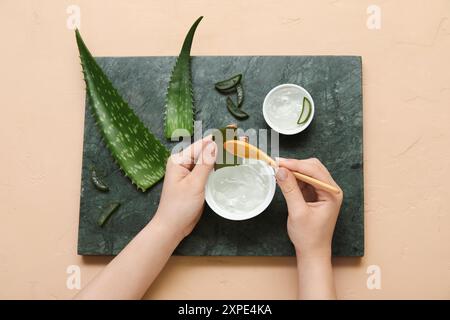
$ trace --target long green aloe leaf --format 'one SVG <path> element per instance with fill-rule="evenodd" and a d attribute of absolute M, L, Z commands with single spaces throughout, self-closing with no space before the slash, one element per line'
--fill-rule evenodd
<path fill-rule="evenodd" d="M 191 78 L 190 61 L 190 52 L 194 35 L 197 27 L 203 17 L 199 17 L 194 23 L 187 34 L 180 53 L 173 69 L 171 77 L 167 91 L 166 100 L 165 129 L 165 135 L 167 139 L 183 136 L 186 132 L 193 135 L 194 108 Z"/>
<path fill-rule="evenodd" d="M 78 30 L 76 30 L 76 39 L 79 51 L 88 96 L 95 120 L 109 150 L 116 161 L 124 172 L 138 188 L 144 191 L 153 185 L 164 176 L 166 161 L 170 153 L 161 143 L 145 126 L 113 86 L 111 82 L 96 62 L 84 43 Z"/>

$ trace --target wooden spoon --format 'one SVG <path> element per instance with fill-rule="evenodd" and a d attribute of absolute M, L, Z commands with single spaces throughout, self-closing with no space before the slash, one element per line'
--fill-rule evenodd
<path fill-rule="evenodd" d="M 237 140 L 229 140 L 224 143 L 224 148 L 230 153 L 239 157 L 244 158 L 258 159 L 264 161 L 274 168 L 278 168 L 277 162 L 261 150 L 245 141 Z M 298 172 L 292 172 L 295 177 L 299 180 L 307 183 L 317 188 L 331 193 L 335 193 L 339 194 L 340 190 L 334 186 Z"/>

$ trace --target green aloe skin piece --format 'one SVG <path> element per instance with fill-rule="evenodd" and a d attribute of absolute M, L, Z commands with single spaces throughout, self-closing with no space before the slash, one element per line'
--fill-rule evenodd
<path fill-rule="evenodd" d="M 134 112 L 124 100 L 98 65 L 86 46 L 78 30 L 76 30 L 76 39 L 82 65 L 87 94 L 95 120 L 107 146 L 113 157 L 124 172 L 140 190 L 145 191 L 161 179 L 164 175 L 166 162 L 169 152 L 161 143 L 145 126 Z"/>
<path fill-rule="evenodd" d="M 120 207 L 120 203 L 112 203 L 105 208 L 104 208 L 99 217 L 97 221 L 98 226 L 103 227 L 104 225 L 114 212 Z"/>
<path fill-rule="evenodd" d="M 217 159 L 220 159 L 222 161 L 216 161 L 214 168 L 216 170 L 224 167 L 231 166 L 235 166 L 240 164 L 240 160 L 237 156 L 233 155 L 226 151 L 223 144 L 229 140 L 237 140 L 237 126 L 232 124 L 231 124 L 223 128 L 218 129 L 214 134 L 213 139 L 218 145 L 218 152 Z M 220 134 L 220 139 L 218 138 Z M 220 140 L 220 146 L 219 142 Z"/>
<path fill-rule="evenodd" d="M 237 119 L 243 120 L 249 117 L 249 115 L 237 106 L 234 103 L 230 97 L 227 97 L 226 101 L 227 107 L 227 108 L 232 115 Z"/>
<path fill-rule="evenodd" d="M 215 86 L 216 90 L 217 90 L 222 93 L 226 94 L 235 92 L 237 88 L 236 88 L 240 83 L 242 78 L 242 74 L 238 74 L 230 78 L 216 83 Z"/>
<path fill-rule="evenodd" d="M 190 64 L 190 52 L 194 35 L 197 27 L 203 17 L 199 17 L 194 23 L 187 34 L 180 53 L 173 69 L 166 96 L 165 121 L 165 134 L 166 138 L 177 138 L 186 134 L 193 135 L 194 109 L 193 92 L 192 88 Z"/>
<path fill-rule="evenodd" d="M 96 169 L 92 167 L 91 170 L 91 180 L 97 190 L 104 192 L 108 192 L 109 191 L 109 187 L 108 186 L 99 175 Z"/>

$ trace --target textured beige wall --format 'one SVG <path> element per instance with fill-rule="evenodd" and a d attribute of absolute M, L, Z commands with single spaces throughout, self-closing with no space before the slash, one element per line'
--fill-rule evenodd
<path fill-rule="evenodd" d="M 450 0 L 398 1 L 367 0 L 285 1 L 266 0 L 238 1 L 80 1 L 39 1 L 1 0 L 0 5 L 0 106 L 0 298 L 69 298 L 76 292 L 66 289 L 66 267 L 73 264 L 81 266 L 83 285 L 108 262 L 109 258 L 83 258 L 76 255 L 84 107 L 84 86 L 73 32 L 66 28 L 67 6 L 75 3 L 81 7 L 81 30 L 94 55 L 136 56 L 177 54 L 186 30 L 198 15 L 206 16 L 197 32 L 193 55 L 323 55 L 346 54 L 363 56 L 365 178 L 366 194 L 366 256 L 360 260 L 340 258 L 334 261 L 339 298 L 443 298 L 450 299 L 450 194 L 447 187 L 450 178 Z M 291 258 L 218 258 L 174 257 L 148 293 L 148 298 L 296 298 L 295 261 Z M 366 269 L 371 265 L 379 265 L 382 273 L 382 290 L 368 290 Z M 366 8 L 371 4 L 379 5 L 382 13 L 381 30 L 368 30 Z"/>

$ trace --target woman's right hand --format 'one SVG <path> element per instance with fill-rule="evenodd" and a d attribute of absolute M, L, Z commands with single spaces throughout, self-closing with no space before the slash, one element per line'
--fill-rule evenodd
<path fill-rule="evenodd" d="M 327 258 L 331 257 L 331 245 L 333 233 L 343 198 L 343 194 L 342 190 L 339 194 L 333 194 L 320 190 L 316 189 L 310 185 L 296 180 L 291 171 L 296 171 L 312 177 L 335 186 L 339 188 L 324 165 L 317 159 L 313 158 L 304 160 L 286 159 L 279 158 L 279 167 L 276 175 L 278 183 L 286 200 L 288 208 L 288 222 L 287 226 L 289 236 L 295 247 L 298 256 L 305 258 Z"/>

